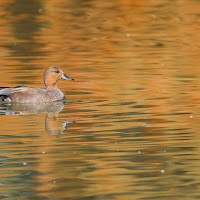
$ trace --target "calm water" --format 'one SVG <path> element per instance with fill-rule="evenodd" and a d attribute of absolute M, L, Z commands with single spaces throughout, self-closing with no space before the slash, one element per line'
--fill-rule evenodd
<path fill-rule="evenodd" d="M 91 0 L 84 1 L 54 0 L 50 1 L 38 0 L 31 1 L 23 0 L 0 0 L 0 87 L 22 85 L 44 87 L 42 77 L 44 70 L 50 66 L 60 66 L 68 76 L 75 78 L 75 82 L 59 80 L 59 87 L 65 94 L 67 101 L 48 104 L 28 105 L 0 103 L 0 199 L 9 200 L 39 200 L 51 199 L 66 200 L 150 200 L 161 199 L 165 200 L 192 199 L 200 199 L 200 61 L 199 52 L 200 46 L 200 0 L 179 0 L 175 1 L 167 0 L 103 1 Z"/>

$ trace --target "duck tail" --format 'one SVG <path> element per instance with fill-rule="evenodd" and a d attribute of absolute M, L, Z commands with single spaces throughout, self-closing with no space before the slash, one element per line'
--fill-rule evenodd
<path fill-rule="evenodd" d="M 0 99 L 4 101 L 7 97 L 7 93 L 4 93 L 5 89 L 8 89 L 10 87 L 0 87 Z"/>
<path fill-rule="evenodd" d="M 7 88 L 10 88 L 8 87 L 0 87 L 0 90 Z"/>

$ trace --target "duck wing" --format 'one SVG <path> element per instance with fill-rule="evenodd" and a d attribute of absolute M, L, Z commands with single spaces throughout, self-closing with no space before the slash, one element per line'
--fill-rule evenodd
<path fill-rule="evenodd" d="M 24 86 L 17 86 L 12 88 L 8 87 L 0 87 L 0 98 L 3 100 L 9 96 L 11 94 L 15 92 L 16 92 L 18 91 L 15 91 L 19 89 L 17 88 L 22 89 L 24 88 L 25 89 L 28 87 Z"/>

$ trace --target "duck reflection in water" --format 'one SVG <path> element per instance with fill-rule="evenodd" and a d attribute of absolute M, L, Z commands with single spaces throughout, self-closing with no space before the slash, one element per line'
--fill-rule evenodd
<path fill-rule="evenodd" d="M 36 104 L 30 103 L 3 103 L 3 101 L 0 105 L 0 113 L 2 113 L 6 115 L 29 115 L 42 113 L 46 113 L 45 126 L 47 132 L 52 135 L 59 135 L 63 134 L 64 130 L 66 130 L 69 124 L 76 122 L 74 121 L 59 121 L 58 116 L 64 107 L 65 104 L 64 101 L 56 101 L 52 102 L 47 102 L 43 103 L 41 102 Z"/>

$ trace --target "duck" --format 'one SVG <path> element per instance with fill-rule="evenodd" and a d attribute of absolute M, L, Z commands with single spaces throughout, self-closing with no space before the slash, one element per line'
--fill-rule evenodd
<path fill-rule="evenodd" d="M 52 66 L 52 67 L 47 68 L 44 73 L 43 77 L 46 88 L 30 87 L 26 86 L 6 87 L 0 87 L 0 97 L 3 101 L 7 102 L 20 103 L 31 103 L 48 102 L 52 102 L 56 101 L 65 100 L 65 97 L 62 91 L 58 89 L 57 85 L 57 81 L 61 79 L 68 80 L 73 80 L 75 79 L 71 78 L 64 74 L 64 73 L 60 68 L 56 66 Z"/>

